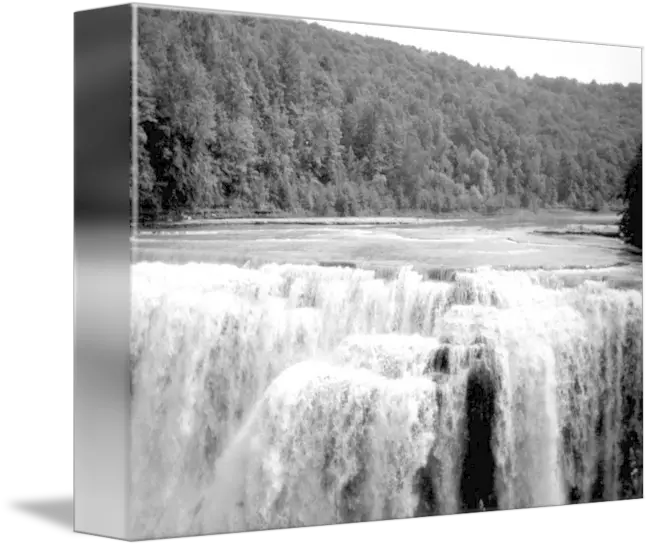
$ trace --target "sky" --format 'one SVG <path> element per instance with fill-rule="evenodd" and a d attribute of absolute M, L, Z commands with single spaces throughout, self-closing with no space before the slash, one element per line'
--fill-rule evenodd
<path fill-rule="evenodd" d="M 551 77 L 564 77 L 588 83 L 595 79 L 597 83 L 642 83 L 642 49 L 635 47 L 610 46 L 524 38 L 513 38 L 478 34 L 372 25 L 318 21 L 308 21 L 341 31 L 377 37 L 407 45 L 416 46 L 423 50 L 446 53 L 473 64 L 503 69 L 509 66 L 521 77 L 531 77 L 535 74 Z"/>

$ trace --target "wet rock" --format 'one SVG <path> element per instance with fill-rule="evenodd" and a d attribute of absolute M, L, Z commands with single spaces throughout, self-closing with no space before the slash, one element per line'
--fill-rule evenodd
<path fill-rule="evenodd" d="M 496 465 L 492 445 L 493 430 L 495 425 L 495 401 L 496 397 L 495 382 L 491 372 L 483 367 L 475 367 L 470 371 L 467 382 L 466 397 L 466 418 L 464 432 L 464 447 L 465 455 L 463 460 L 460 484 L 460 494 L 463 510 L 469 512 L 484 509 L 489 510 L 497 508 L 497 500 L 495 487 Z"/>

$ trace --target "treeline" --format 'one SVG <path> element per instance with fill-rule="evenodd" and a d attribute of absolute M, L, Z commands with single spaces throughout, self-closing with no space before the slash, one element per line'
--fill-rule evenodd
<path fill-rule="evenodd" d="M 151 217 L 171 211 L 228 210 L 242 213 L 261 210 L 298 214 L 347 215 L 415 212 L 494 211 L 504 208 L 565 206 L 577 209 L 600 209 L 621 199 L 622 181 L 641 141 L 641 84 L 585 84 L 563 78 L 519 78 L 513 71 L 476 67 L 455 58 L 378 39 L 338 32 L 305 22 L 139 8 L 138 107 L 138 204 L 141 215 Z"/>
<path fill-rule="evenodd" d="M 628 243 L 642 249 L 642 243 L 643 228 L 642 211 L 643 198 L 642 189 L 643 178 L 642 169 L 642 145 L 640 144 L 635 158 L 631 164 L 624 181 L 624 190 L 623 194 L 624 206 L 619 224 L 620 236 Z"/>

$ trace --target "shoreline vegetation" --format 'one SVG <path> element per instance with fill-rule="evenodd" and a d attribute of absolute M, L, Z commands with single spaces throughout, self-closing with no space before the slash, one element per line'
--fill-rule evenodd
<path fill-rule="evenodd" d="M 584 217 L 587 223 L 591 223 L 594 217 L 605 218 L 601 222 L 608 228 L 592 229 L 582 226 L 576 234 L 590 234 L 609 235 L 610 227 L 618 227 L 621 208 L 617 207 L 591 211 L 562 208 L 532 210 L 520 209 L 501 210 L 493 213 L 486 213 L 467 211 L 448 213 L 401 213 L 389 211 L 380 215 L 336 216 L 316 216 L 303 214 L 257 211 L 236 212 L 207 210 L 192 212 L 173 212 L 153 218 L 146 217 L 132 223 L 130 227 L 149 230 L 173 228 L 198 228 L 213 225 L 330 225 L 366 225 L 384 226 L 395 225 L 429 225 L 453 222 L 463 222 L 471 220 L 527 223 L 556 220 L 563 216 Z M 609 215 L 616 217 L 612 224 L 608 224 Z M 571 225 L 575 230 L 580 225 Z M 550 234 L 546 231 L 541 233 Z"/>
<path fill-rule="evenodd" d="M 535 211 L 564 207 L 580 210 L 602 210 L 622 203 L 623 180 L 641 140 L 642 84 L 609 85 L 538 76 L 522 79 L 512 69 L 500 70 L 476 66 L 444 54 L 427 52 L 392 42 L 334 31 L 316 24 L 262 18 L 148 9 L 140 11 L 138 85 L 137 175 L 132 204 L 140 215 L 158 219 L 170 213 L 193 213 L 197 209 L 225 210 L 248 215 L 343 217 L 493 213 L 511 209 Z"/>
<path fill-rule="evenodd" d="M 513 71 L 477 67 L 450 56 L 332 30 L 303 22 L 142 9 L 139 29 L 137 171 L 131 193 L 134 259 L 226 259 L 242 264 L 270 259 L 353 264 L 407 262 L 462 264 L 469 261 L 469 252 L 486 253 L 477 243 L 461 246 L 455 257 L 426 245 L 422 258 L 390 241 L 363 247 L 339 237 L 328 247 L 307 248 L 312 241 L 304 235 L 292 241 L 279 234 L 255 240 L 230 232 L 298 225 L 305 231 L 317 226 L 331 231 L 357 227 L 410 230 L 421 227 L 451 232 L 461 229 L 521 232 L 526 248 L 515 248 L 506 264 L 520 264 L 521 254 L 536 265 L 615 263 L 627 260 L 641 268 L 641 237 L 630 234 L 641 231 L 641 84 L 613 85 L 586 84 L 564 78 L 521 78 Z M 546 245 L 564 248 L 545 254 L 545 261 L 534 256 Z M 210 226 L 230 233 L 208 238 Z M 507 252 L 505 245 L 491 249 L 498 255 Z M 587 253 L 574 259 L 567 255 L 580 250 Z M 235 245 L 228 246 L 228 235 L 237 237 Z"/>

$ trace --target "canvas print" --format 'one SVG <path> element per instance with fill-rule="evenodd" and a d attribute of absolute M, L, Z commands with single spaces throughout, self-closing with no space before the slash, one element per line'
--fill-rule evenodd
<path fill-rule="evenodd" d="M 134 159 L 131 189 L 131 430 L 129 514 L 132 538 L 152 538 L 274 529 L 643 498 L 642 167 L 641 53 L 639 49 L 262 16 L 140 6 L 136 10 L 133 92 Z"/>

